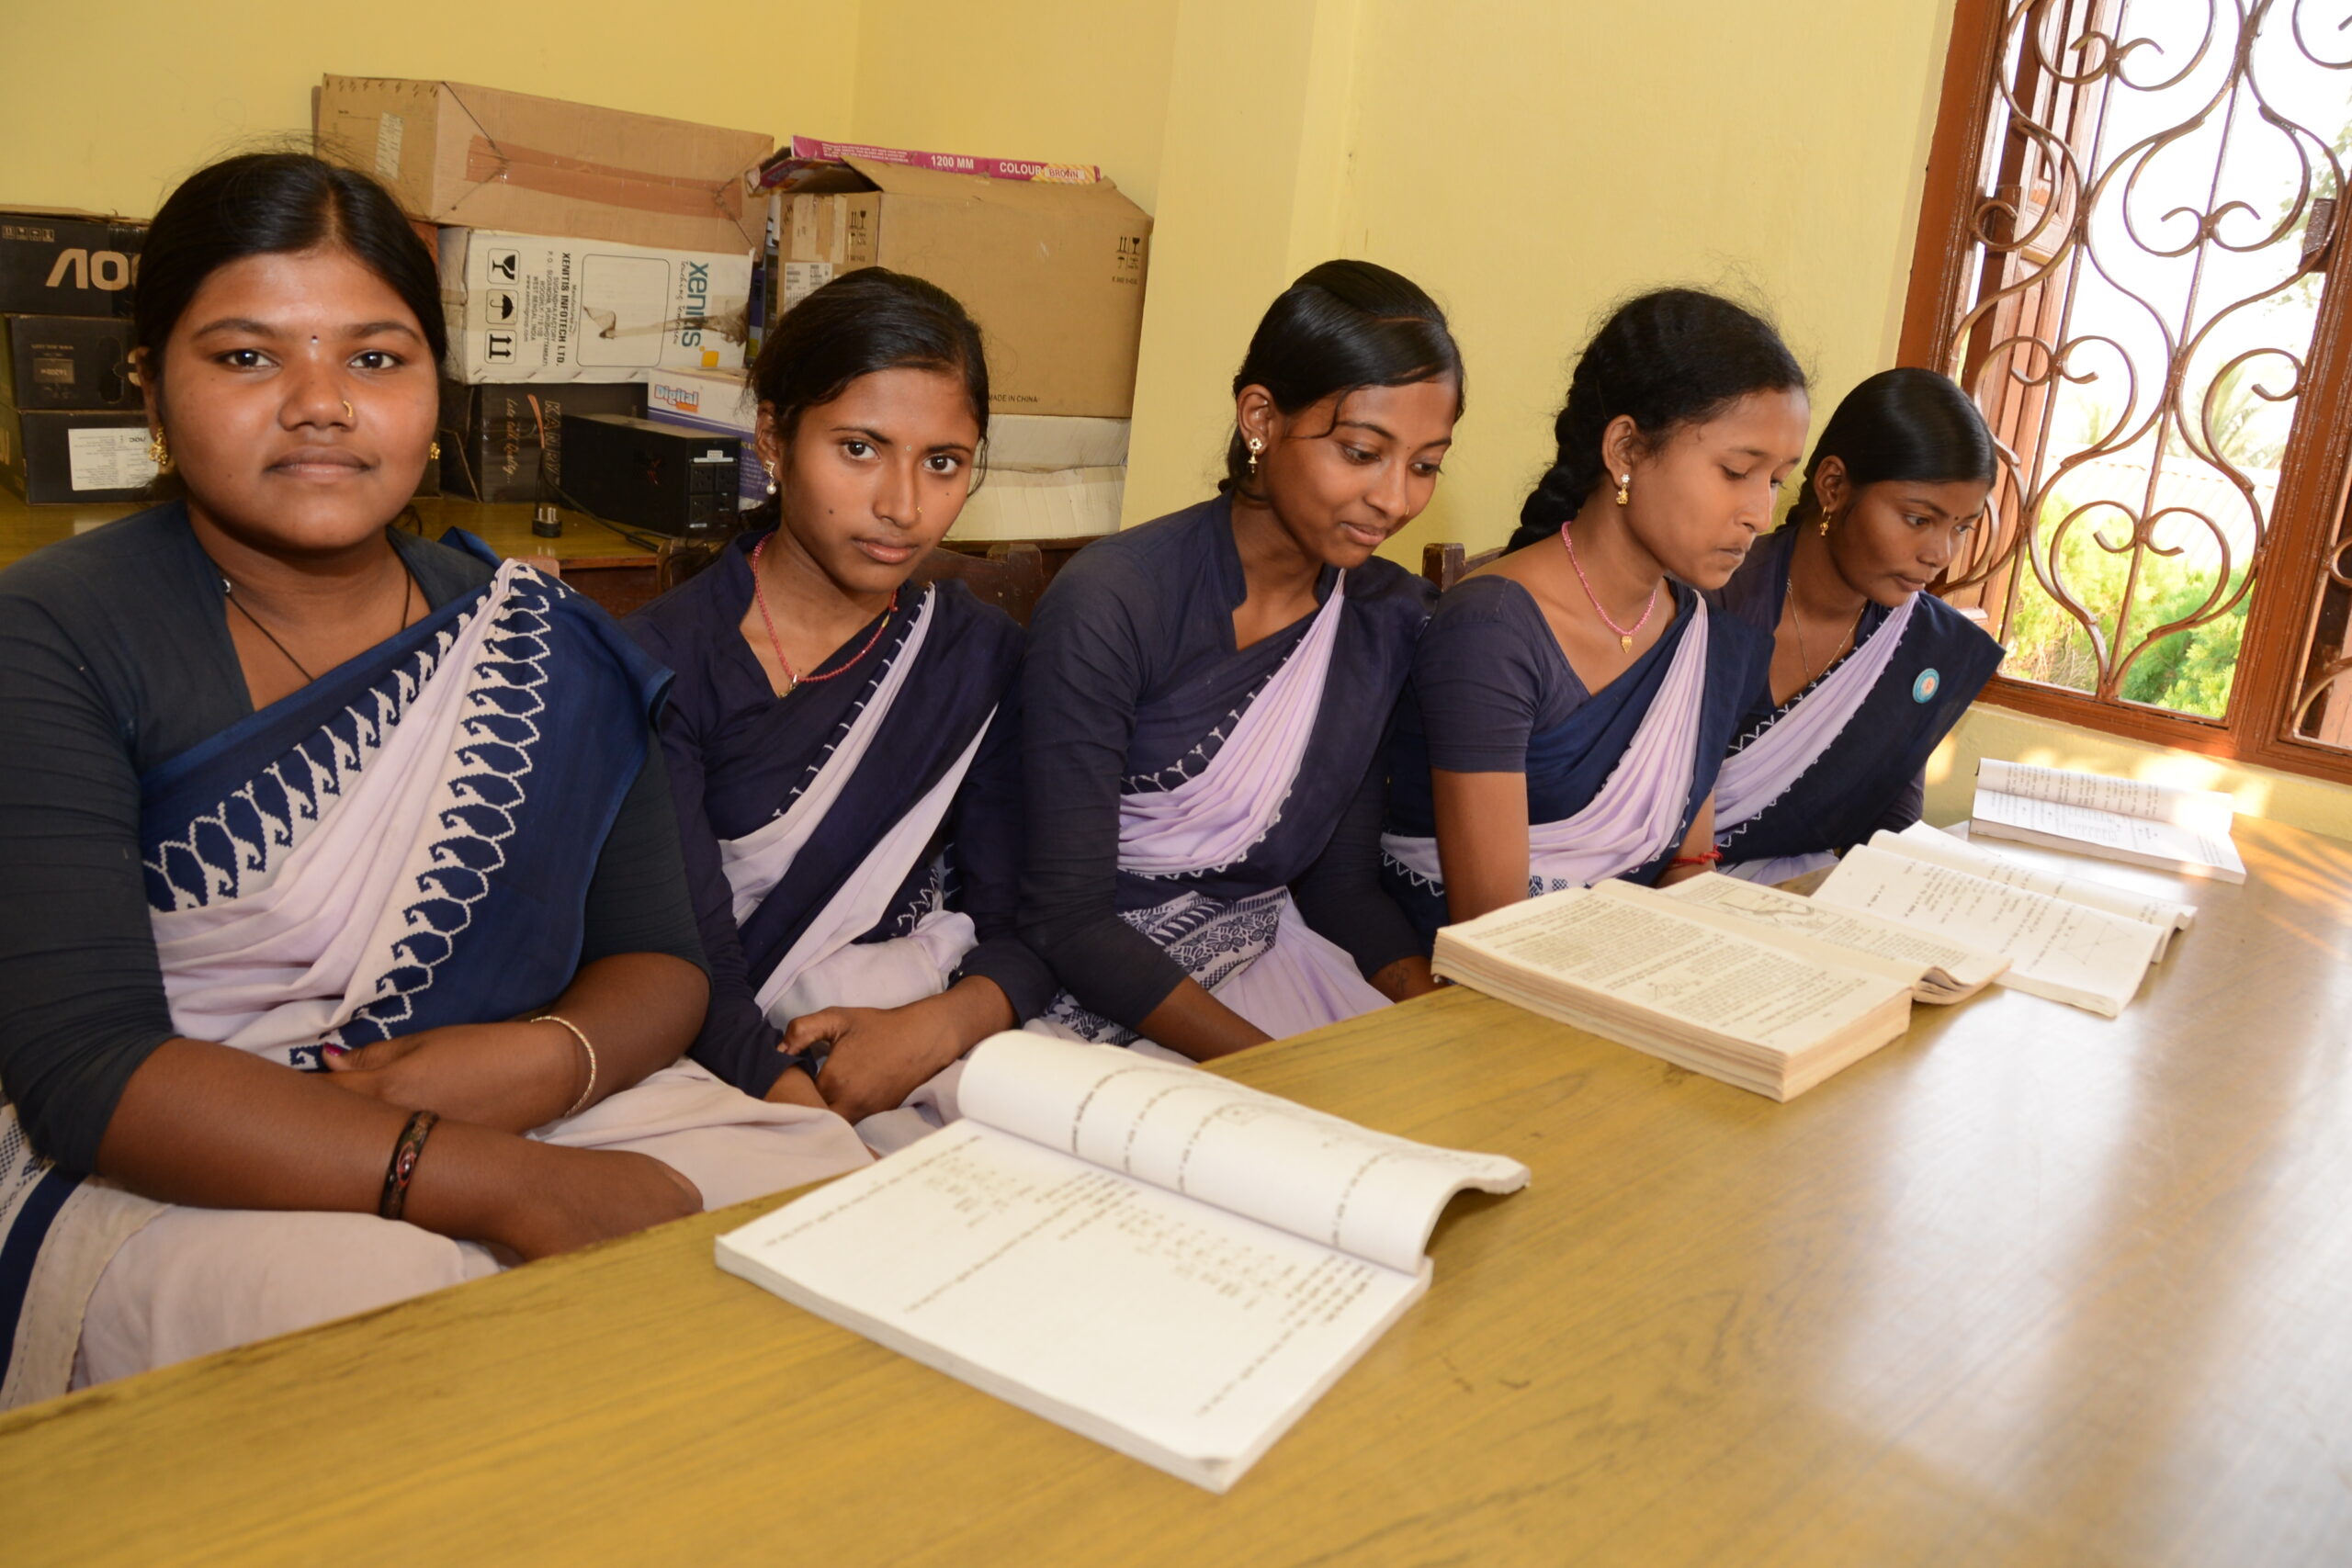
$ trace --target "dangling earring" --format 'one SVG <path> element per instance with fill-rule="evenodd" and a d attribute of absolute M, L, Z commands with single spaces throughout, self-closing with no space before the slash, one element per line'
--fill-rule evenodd
<path fill-rule="evenodd" d="M 773 463 L 763 465 L 767 477 L 765 491 L 767 495 L 775 496 L 778 493 L 777 470 Z"/>
<path fill-rule="evenodd" d="M 440 445 L 436 438 L 428 445 L 428 458 L 434 460 L 439 459 L 442 454 Z"/>
<path fill-rule="evenodd" d="M 147 452 L 148 458 L 159 473 L 168 473 L 174 468 L 165 435 L 159 429 L 153 435 Z"/>
<path fill-rule="evenodd" d="M 1825 537 L 1829 535 L 1834 518 L 1834 513 L 1825 511 L 1819 521 L 1819 532 Z"/>
<path fill-rule="evenodd" d="M 1615 503 L 1621 507 L 1626 506 L 1629 502 L 1630 472 L 1620 476 L 1615 494 Z"/>
<path fill-rule="evenodd" d="M 1259 454 L 1264 449 L 1264 444 L 1261 438 L 1253 436 L 1249 439 L 1248 446 L 1249 451 L 1248 468 L 1250 475 L 1254 477 L 1258 474 L 1260 466 Z"/>

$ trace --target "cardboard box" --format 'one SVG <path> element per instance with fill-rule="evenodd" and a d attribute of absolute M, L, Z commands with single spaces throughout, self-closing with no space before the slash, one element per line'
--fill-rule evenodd
<path fill-rule="evenodd" d="M 763 242 L 763 212 L 748 210 L 741 173 L 766 157 L 771 137 L 453 82 L 326 75 L 318 99 L 316 130 L 320 155 L 374 174 L 388 183 L 411 215 L 436 223 L 587 238 L 660 247 L 749 254 Z"/>
<path fill-rule="evenodd" d="M 0 316 L 0 400 L 19 409 L 136 410 L 143 408 L 141 389 L 130 379 L 130 323 L 126 320 L 36 315 Z"/>
<path fill-rule="evenodd" d="M 970 496 L 947 536 L 959 540 L 1033 540 L 1088 538 L 1117 531 L 1124 491 L 1125 468 L 1113 467 L 1040 471 L 990 468 L 979 489 Z"/>
<path fill-rule="evenodd" d="M 440 479 L 446 492 L 488 502 L 534 502 L 555 499 L 552 487 L 561 484 L 566 420 L 587 413 L 639 415 L 644 412 L 645 387 L 635 383 L 582 383 L 545 385 L 467 385 L 444 380 L 442 389 Z"/>
<path fill-rule="evenodd" d="M 662 250 L 607 242 L 452 228 L 441 231 L 438 268 L 450 342 L 449 378 L 471 383 L 626 381 L 651 368 L 740 369 L 744 362 L 751 268 L 750 254 Z"/>
<path fill-rule="evenodd" d="M 705 434 L 725 436 L 741 441 L 737 489 L 740 506 L 747 511 L 767 499 L 766 474 L 752 443 L 757 425 L 757 400 L 741 374 L 654 371 L 647 375 L 645 416 L 651 421 Z"/>
<path fill-rule="evenodd" d="M 779 313 L 841 272 L 877 264 L 924 277 L 955 294 L 979 323 L 987 340 L 994 412 L 1126 418 L 1131 412 L 1152 220 L 1107 181 L 1089 184 L 1024 183 L 889 165 L 851 156 L 844 162 L 867 190 L 774 197 L 779 255 L 775 286 Z"/>
<path fill-rule="evenodd" d="M 157 474 L 147 456 L 151 437 L 143 413 L 100 411 L 22 411 L 0 401 L 0 483 L 33 503 L 111 502 L 141 500 Z"/>
<path fill-rule="evenodd" d="M 129 317 L 130 291 L 145 226 L 118 218 L 61 209 L 23 209 L 0 211 L 0 313 L 33 313 L 91 317 Z"/>
<path fill-rule="evenodd" d="M 795 135 L 756 168 L 745 172 L 745 185 L 752 189 L 794 191 L 826 187 L 853 156 L 878 163 L 1023 182 L 1093 183 L 1102 178 L 1099 167 L 1027 159 L 1007 159 L 964 154 L 938 153 Z"/>
<path fill-rule="evenodd" d="M 1041 472 L 1090 468 L 1124 468 L 1127 457 L 1131 422 L 1125 420 L 991 413 L 985 458 L 990 472 L 1002 469 Z"/>

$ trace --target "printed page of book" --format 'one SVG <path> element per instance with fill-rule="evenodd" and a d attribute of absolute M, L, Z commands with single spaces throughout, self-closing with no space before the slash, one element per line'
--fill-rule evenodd
<path fill-rule="evenodd" d="M 1872 848 L 1917 858 L 2163 928 L 2185 931 L 2194 921 L 2196 906 L 2131 891 L 2090 877 L 2066 875 L 2023 864 L 1994 851 L 1920 822 L 1913 824 L 1898 834 L 1879 830 L 1869 842 Z"/>
<path fill-rule="evenodd" d="M 1868 845 L 1850 850 L 1813 897 L 1818 902 L 1917 928 L 2009 958 L 2011 965 L 1999 983 L 2114 1017 L 2137 991 L 2164 929 Z"/>
<path fill-rule="evenodd" d="M 852 1331 L 1102 1443 L 1216 1492 L 1227 1488 L 1428 1287 L 1427 1260 L 1404 1272 L 1355 1258 L 967 1119 L 718 1239 L 718 1266 Z"/>
<path fill-rule="evenodd" d="M 1690 918 L 1661 892 L 1613 881 L 1595 888 L 1562 890 L 1511 906 L 1440 932 L 1441 944 L 1451 941 L 1546 976 L 1788 1056 L 1857 1025 L 1893 997 L 1908 995 L 1909 983 L 1844 964 L 1817 964 L 1778 946 Z"/>
<path fill-rule="evenodd" d="M 1821 949 L 1854 964 L 1903 980 L 1928 1000 L 1952 1000 L 1980 989 L 2009 966 L 2007 960 L 1922 931 L 1819 903 L 1815 899 L 1714 873 L 1675 884 L 1665 895 L 1690 906 L 1694 917 L 1716 912 L 1735 929 L 1757 931 L 1759 940 L 1797 939 L 1806 942 L 1805 952 Z"/>
<path fill-rule="evenodd" d="M 1981 761 L 1971 818 L 1984 833 L 2192 872 L 2210 872 L 2242 883 L 2245 869 L 2231 838 L 2232 797 L 2216 792 L 2181 791 L 2138 781 L 1987 761 Z"/>
<path fill-rule="evenodd" d="M 1978 764 L 1978 787 L 2012 795 L 2156 820 L 2226 837 L 2233 827 L 2234 799 L 2224 792 L 2184 788 L 2075 770 L 2052 768 L 1984 758 Z"/>
<path fill-rule="evenodd" d="M 1508 1193 L 1526 1184 L 1530 1172 L 1516 1159 L 1438 1147 L 1385 1134 L 1193 1068 L 1120 1049 L 1015 1031 L 994 1035 L 975 1049 L 957 1087 L 962 1114 L 1057 1151 L 1408 1273 L 1418 1269 L 1431 1229 L 1448 1200 L 1465 1188 Z"/>

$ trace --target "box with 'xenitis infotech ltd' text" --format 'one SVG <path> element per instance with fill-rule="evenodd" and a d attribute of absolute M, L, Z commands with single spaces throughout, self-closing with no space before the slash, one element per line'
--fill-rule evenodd
<path fill-rule="evenodd" d="M 655 369 L 740 370 L 744 362 L 751 276 L 751 255 L 656 249 L 620 243 L 447 227 L 441 231 L 439 266 L 450 341 L 449 377 L 469 383 L 628 381 Z"/>

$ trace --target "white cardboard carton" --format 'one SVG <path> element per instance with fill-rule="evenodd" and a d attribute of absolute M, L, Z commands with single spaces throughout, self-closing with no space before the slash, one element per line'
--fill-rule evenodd
<path fill-rule="evenodd" d="M 440 231 L 441 288 L 450 336 L 449 377 L 468 383 L 629 381 L 655 368 L 740 370 L 744 362 L 751 265 L 748 254 L 661 250 L 621 243 L 447 227 Z"/>

